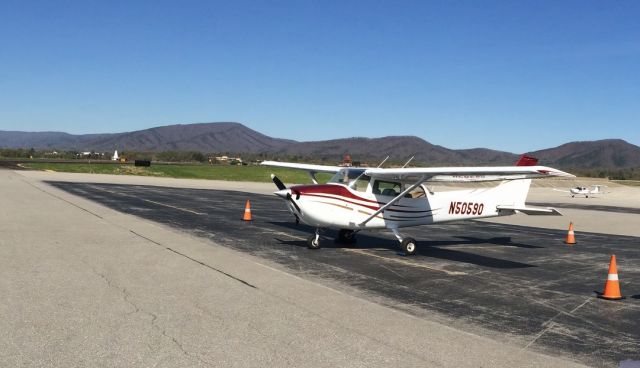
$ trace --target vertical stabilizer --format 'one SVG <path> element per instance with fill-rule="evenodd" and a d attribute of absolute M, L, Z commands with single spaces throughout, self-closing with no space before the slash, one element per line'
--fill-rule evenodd
<path fill-rule="evenodd" d="M 517 160 L 516 166 L 536 166 L 538 162 L 538 159 L 532 156 L 530 156 L 523 154 L 518 161 Z"/>

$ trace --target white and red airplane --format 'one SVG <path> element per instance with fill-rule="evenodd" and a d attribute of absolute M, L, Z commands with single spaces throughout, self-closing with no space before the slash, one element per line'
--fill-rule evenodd
<path fill-rule="evenodd" d="M 314 184 L 286 187 L 274 174 L 270 175 L 278 188 L 275 194 L 287 201 L 288 208 L 297 220 L 316 228 L 316 233 L 308 238 L 307 244 L 310 249 L 320 249 L 320 230 L 326 228 L 339 230 L 337 241 L 349 243 L 354 242 L 356 233 L 363 230 L 389 229 L 394 233 L 406 255 L 413 255 L 416 251 L 416 239 L 400 235 L 399 228 L 446 222 L 509 215 L 520 212 L 530 215 L 561 215 L 555 208 L 527 206 L 525 202 L 532 178 L 565 177 L 575 177 L 568 173 L 544 166 L 537 166 L 537 159 L 523 155 L 515 166 L 487 167 L 380 168 L 346 167 L 265 161 L 261 165 L 305 170 L 309 173 Z M 446 191 L 435 193 L 425 186 L 424 182 L 482 182 L 495 181 L 496 187 Z M 320 172 L 336 174 L 325 184 L 318 184 L 315 174 Z"/>

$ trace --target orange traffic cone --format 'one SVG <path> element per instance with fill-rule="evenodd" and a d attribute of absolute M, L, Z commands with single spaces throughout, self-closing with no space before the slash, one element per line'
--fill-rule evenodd
<path fill-rule="evenodd" d="M 567 236 L 565 243 L 569 245 L 577 244 L 576 243 L 575 237 L 573 224 L 571 221 L 569 227 L 569 228 Z"/>
<path fill-rule="evenodd" d="M 250 204 L 250 202 L 248 199 L 246 202 L 245 208 L 244 215 L 242 219 L 244 221 L 251 221 L 252 219 Z"/>
<path fill-rule="evenodd" d="M 611 257 L 609 269 L 604 291 L 599 297 L 604 299 L 613 300 L 619 300 L 623 298 L 620 291 L 619 281 L 617 272 L 616 259 L 615 255 L 612 255 Z"/>

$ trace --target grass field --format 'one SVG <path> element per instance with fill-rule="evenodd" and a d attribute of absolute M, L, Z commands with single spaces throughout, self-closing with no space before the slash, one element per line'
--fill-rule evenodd
<path fill-rule="evenodd" d="M 75 163 L 35 163 L 26 163 L 21 166 L 28 168 L 42 170 L 48 170 L 60 172 L 90 173 L 101 174 L 132 175 L 198 179 L 240 181 L 271 182 L 270 174 L 274 173 L 285 183 L 311 183 L 309 176 L 305 171 L 257 166 L 198 165 L 189 165 L 153 164 L 149 167 L 137 167 L 132 164 L 103 164 Z M 330 178 L 330 174 L 317 174 L 318 181 L 324 182 Z"/>

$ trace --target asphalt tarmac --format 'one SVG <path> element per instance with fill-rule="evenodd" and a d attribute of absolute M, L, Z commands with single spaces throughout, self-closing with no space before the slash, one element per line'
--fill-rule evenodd
<path fill-rule="evenodd" d="M 275 196 L 229 191 L 104 184 L 49 182 L 53 186 L 97 202 L 119 211 L 161 223 L 191 234 L 212 239 L 217 243 L 267 259 L 280 265 L 289 272 L 334 286 L 360 290 L 365 297 L 418 316 L 438 316 L 458 329 L 484 334 L 498 340 L 511 341 L 526 348 L 573 359 L 595 366 L 615 366 L 623 360 L 640 360 L 640 254 L 638 250 L 640 238 L 579 232 L 574 247 L 562 244 L 567 232 L 562 231 L 480 222 L 462 222 L 407 229 L 403 233 L 418 239 L 418 254 L 411 258 L 398 254 L 397 242 L 391 233 L 359 233 L 356 247 L 333 243 L 334 232 L 326 232 L 321 240 L 323 249 L 314 251 L 306 248 L 306 238 L 314 231 L 310 227 L 295 224 L 284 204 Z M 596 293 L 603 290 L 610 254 L 617 255 L 622 292 L 627 298 L 621 301 L 607 301 L 596 298 Z M 251 199 L 253 222 L 241 222 L 246 199 Z"/>
<path fill-rule="evenodd" d="M 640 208 L 636 208 L 613 206 L 602 205 L 587 203 L 564 203 L 556 202 L 552 203 L 548 202 L 530 202 L 532 205 L 548 207 L 566 208 L 587 210 L 591 210 L 607 212 L 623 213 L 640 214 Z"/>

